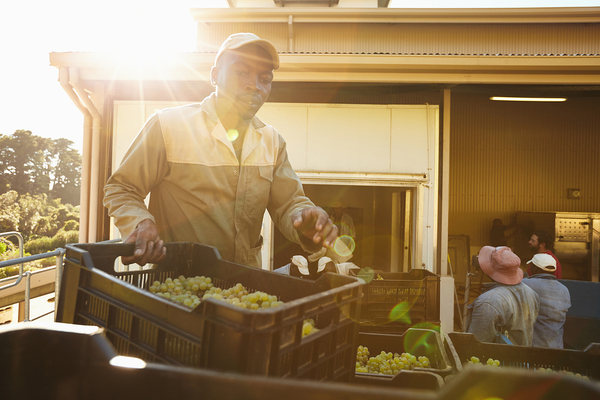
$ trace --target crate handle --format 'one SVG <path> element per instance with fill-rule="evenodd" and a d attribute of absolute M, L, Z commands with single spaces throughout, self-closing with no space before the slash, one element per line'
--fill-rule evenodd
<path fill-rule="evenodd" d="M 135 243 L 107 243 L 105 248 L 109 248 L 112 250 L 111 253 L 116 256 L 132 256 L 135 250 Z M 103 246 L 103 244 L 98 244 L 98 246 Z"/>

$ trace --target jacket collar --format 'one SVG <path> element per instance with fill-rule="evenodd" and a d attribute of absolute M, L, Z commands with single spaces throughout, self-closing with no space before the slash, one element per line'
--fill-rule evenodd
<path fill-rule="evenodd" d="M 216 110 L 216 94 L 213 92 L 203 100 L 200 104 L 201 109 L 205 114 L 209 123 L 207 127 L 211 134 L 212 135 L 230 149 L 235 158 L 235 151 L 231 142 L 228 140 L 226 132 L 218 117 Z M 244 138 L 244 143 L 242 149 L 242 162 L 246 159 L 259 144 L 263 133 L 262 130 L 266 125 L 258 117 L 254 116 L 252 119 Z"/>

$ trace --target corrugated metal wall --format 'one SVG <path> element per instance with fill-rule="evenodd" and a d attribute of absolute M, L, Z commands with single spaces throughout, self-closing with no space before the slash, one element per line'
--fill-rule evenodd
<path fill-rule="evenodd" d="M 358 53 L 458 55 L 600 55 L 600 24 L 354 24 L 350 23 L 334 24 L 297 23 L 293 25 L 294 38 L 293 53 Z M 288 25 L 283 23 L 235 23 L 231 24 L 214 24 L 198 25 L 198 51 L 214 51 L 230 33 L 250 31 L 271 40 L 280 52 L 290 52 L 288 40 Z"/>
<path fill-rule="evenodd" d="M 569 98 L 566 103 L 530 103 L 489 101 L 488 96 L 469 94 L 454 94 L 452 100 L 451 131 L 449 229 L 450 235 L 463 234 L 469 235 L 472 249 L 486 244 L 493 219 L 498 217 L 508 224 L 516 211 L 563 211 L 600 212 L 600 99 L 596 97 Z M 567 199 L 567 188 L 580 188 L 582 195 L 579 200 Z"/>

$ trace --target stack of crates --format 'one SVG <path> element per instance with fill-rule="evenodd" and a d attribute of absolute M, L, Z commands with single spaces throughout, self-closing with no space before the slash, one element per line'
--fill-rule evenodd
<path fill-rule="evenodd" d="M 410 327 L 426 327 L 439 326 L 440 317 L 439 313 L 440 305 L 440 276 L 423 269 L 414 269 L 406 273 L 398 273 L 361 270 L 357 276 L 367 282 L 363 290 L 364 294 L 361 302 L 360 323 L 359 331 L 363 332 L 400 334 Z"/>
<path fill-rule="evenodd" d="M 215 248 L 194 243 L 183 242 L 167 244 L 167 258 L 154 268 L 122 272 L 114 271 L 116 257 L 133 254 L 133 245 L 103 243 L 68 245 L 56 316 L 56 321 L 104 327 L 108 338 L 119 354 L 139 357 L 147 361 L 260 375 L 350 382 L 354 374 L 356 351 L 355 343 L 362 285 L 359 279 L 329 273 L 316 281 L 308 281 L 221 260 Z M 262 291 L 276 296 L 285 303 L 278 307 L 253 311 L 231 305 L 209 297 L 192 309 L 153 294 L 148 289 L 153 282 L 181 276 L 210 276 L 215 287 L 228 288 L 240 283 L 252 291 Z M 303 337 L 302 332 L 305 319 L 314 319 L 317 331 Z"/>

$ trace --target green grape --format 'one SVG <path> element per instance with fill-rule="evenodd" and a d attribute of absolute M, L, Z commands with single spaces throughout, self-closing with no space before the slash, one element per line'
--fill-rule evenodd
<path fill-rule="evenodd" d="M 497 360 L 491 359 L 493 358 L 488 358 L 487 362 L 485 363 L 489 366 L 499 366 L 499 361 Z"/>
<path fill-rule="evenodd" d="M 320 330 L 316 328 L 315 323 L 313 319 L 307 319 L 303 321 L 302 332 L 302 337 L 312 334 Z"/>
<path fill-rule="evenodd" d="M 369 357 L 369 351 L 367 347 L 360 345 L 357 349 L 357 365 L 356 372 L 365 372 L 378 374 L 393 375 L 398 374 L 401 370 L 410 369 L 417 367 L 421 367 L 425 368 L 430 366 L 430 360 L 425 356 L 419 356 L 419 358 L 409 353 L 403 353 L 401 354 L 382 351 L 377 355 L 373 357 Z"/>
<path fill-rule="evenodd" d="M 149 288 L 150 292 L 160 296 L 193 308 L 199 304 L 202 299 L 213 298 L 241 308 L 253 310 L 274 308 L 283 305 L 283 301 L 278 300 L 276 296 L 260 291 L 250 293 L 240 282 L 229 288 L 222 288 L 214 286 L 211 277 L 197 276 L 186 278 L 183 274 L 174 279 L 170 277 L 166 278 L 164 282 L 154 281 Z M 311 332 L 317 331 L 313 324 Z"/>

